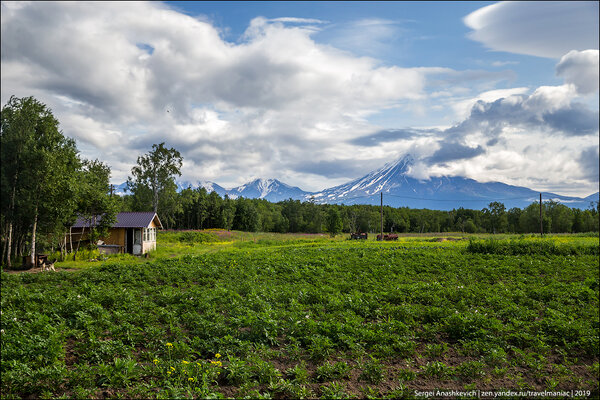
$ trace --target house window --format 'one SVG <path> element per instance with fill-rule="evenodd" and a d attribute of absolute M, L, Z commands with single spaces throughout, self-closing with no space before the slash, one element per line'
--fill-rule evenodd
<path fill-rule="evenodd" d="M 144 241 L 156 241 L 156 228 L 144 228 Z"/>

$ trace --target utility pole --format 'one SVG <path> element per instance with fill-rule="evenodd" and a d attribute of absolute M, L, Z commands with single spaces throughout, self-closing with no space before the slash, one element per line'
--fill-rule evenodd
<path fill-rule="evenodd" d="M 114 184 L 113 186 L 113 184 L 110 184 L 110 197 L 114 196 L 113 195 Z"/>
<path fill-rule="evenodd" d="M 380 232 L 381 232 L 380 240 L 383 241 L 383 194 L 382 192 L 380 193 L 381 199 L 381 208 L 380 206 L 381 214 L 381 228 Z"/>
<path fill-rule="evenodd" d="M 542 195 L 540 192 L 540 234 L 542 238 L 543 236 L 543 225 L 542 208 Z"/>

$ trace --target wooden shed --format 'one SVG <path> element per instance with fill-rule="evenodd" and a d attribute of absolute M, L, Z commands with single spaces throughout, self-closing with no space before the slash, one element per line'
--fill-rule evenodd
<path fill-rule="evenodd" d="M 152 212 L 122 212 L 116 215 L 116 221 L 109 230 L 108 236 L 100 238 L 98 245 L 100 252 L 105 254 L 120 253 L 128 253 L 136 255 L 142 255 L 156 248 L 156 233 L 157 229 L 162 229 L 162 225 L 156 213 Z M 74 247 L 81 237 L 82 243 L 89 241 L 88 236 L 92 223 L 80 217 L 70 229 L 70 240 L 68 240 Z"/>

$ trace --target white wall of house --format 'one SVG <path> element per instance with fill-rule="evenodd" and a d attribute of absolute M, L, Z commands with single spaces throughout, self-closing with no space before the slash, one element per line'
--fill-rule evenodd
<path fill-rule="evenodd" d="M 142 253 L 146 253 L 148 252 L 156 249 L 156 232 L 157 228 L 153 227 L 149 227 L 151 228 L 144 228 L 142 232 L 142 238 L 143 242 L 142 247 Z"/>

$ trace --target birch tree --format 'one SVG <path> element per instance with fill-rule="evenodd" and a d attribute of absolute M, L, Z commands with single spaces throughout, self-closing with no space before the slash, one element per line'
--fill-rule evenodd
<path fill-rule="evenodd" d="M 153 211 L 158 214 L 163 202 L 167 215 L 170 211 L 171 201 L 176 190 L 175 177 L 181 175 L 182 158 L 179 152 L 173 148 L 166 148 L 164 142 L 157 144 L 153 144 L 150 152 L 142 156 L 138 156 L 137 165 L 133 167 L 131 171 L 133 176 L 128 178 L 128 187 L 135 199 L 134 201 L 135 207 L 138 211 Z"/>

